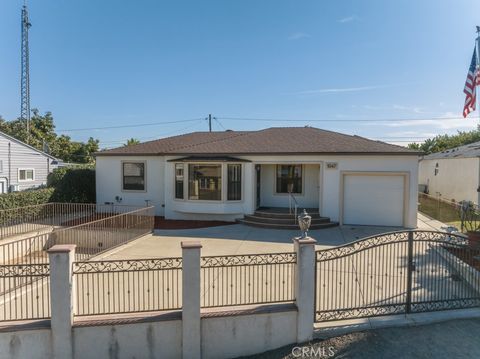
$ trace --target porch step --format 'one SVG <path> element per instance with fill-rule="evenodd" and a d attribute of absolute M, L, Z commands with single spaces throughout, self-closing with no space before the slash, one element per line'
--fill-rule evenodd
<path fill-rule="evenodd" d="M 252 222 L 264 223 L 275 224 L 296 224 L 296 221 L 293 215 L 286 217 L 270 217 L 251 215 L 245 215 L 244 220 Z M 329 223 L 330 219 L 326 217 L 322 217 L 318 216 L 312 216 L 312 224 Z"/>
<path fill-rule="evenodd" d="M 289 219 L 294 218 L 294 213 L 289 213 L 289 208 L 267 207 L 261 207 L 256 210 L 254 216 L 258 217 L 273 218 L 285 218 Z M 306 211 L 312 218 L 316 218 L 320 217 L 319 214 L 318 209 L 313 209 L 307 208 Z M 298 208 L 297 215 L 299 215 L 303 212 L 303 208 Z"/>
<path fill-rule="evenodd" d="M 243 219 L 237 221 L 246 225 L 263 228 L 297 230 L 299 227 L 295 219 L 295 215 L 290 213 L 288 208 L 284 208 L 270 207 L 271 208 L 261 207 L 252 215 L 245 215 Z M 331 221 L 330 218 L 320 216 L 318 210 L 319 209 L 306 209 L 308 214 L 312 217 L 312 223 L 310 229 L 319 229 L 333 227 L 339 224 Z M 303 210 L 298 209 L 298 216 Z"/>
<path fill-rule="evenodd" d="M 236 221 L 249 226 L 261 228 L 280 229 L 299 230 L 298 224 L 277 224 L 258 222 L 248 221 L 244 219 L 240 219 Z M 334 222 L 327 222 L 325 223 L 311 224 L 310 230 L 321 229 L 333 227 L 338 226 L 338 223 Z"/>

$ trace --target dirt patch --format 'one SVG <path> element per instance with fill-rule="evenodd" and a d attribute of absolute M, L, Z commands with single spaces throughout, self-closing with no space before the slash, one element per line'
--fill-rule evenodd
<path fill-rule="evenodd" d="M 235 222 L 215 221 L 188 220 L 173 220 L 165 219 L 164 217 L 156 216 L 155 219 L 155 229 L 189 229 L 204 228 L 229 225 L 235 224 Z"/>
<path fill-rule="evenodd" d="M 446 247 L 447 250 L 458 258 L 472 267 L 473 267 L 479 271 L 480 271 L 480 250 L 467 248 L 463 249 L 464 248 L 456 248 Z"/>

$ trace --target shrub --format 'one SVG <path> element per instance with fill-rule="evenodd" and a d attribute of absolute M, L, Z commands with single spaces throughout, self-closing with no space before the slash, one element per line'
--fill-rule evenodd
<path fill-rule="evenodd" d="M 95 170 L 90 167 L 66 167 L 62 168 L 56 169 L 48 176 L 47 185 L 53 187 L 54 191 L 52 196 L 51 201 L 58 202 L 83 203 L 94 203 L 96 199 L 95 184 Z"/>
<path fill-rule="evenodd" d="M 51 201 L 52 196 L 54 192 L 54 188 L 42 188 L 40 189 L 28 190 L 19 192 L 15 192 L 3 194 L 0 194 L 0 210 L 39 204 L 47 203 Z"/>

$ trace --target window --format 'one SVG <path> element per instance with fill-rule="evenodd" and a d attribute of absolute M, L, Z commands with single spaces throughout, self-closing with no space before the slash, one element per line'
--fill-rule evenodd
<path fill-rule="evenodd" d="M 34 169 L 19 169 L 18 174 L 18 180 L 21 181 L 33 181 L 34 179 Z"/>
<path fill-rule="evenodd" d="M 141 162 L 136 163 L 130 162 L 123 162 L 123 190 L 145 191 L 145 163 Z"/>
<path fill-rule="evenodd" d="M 3 171 L 3 162 L 4 161 L 0 160 L 0 173 L 4 172 Z"/>
<path fill-rule="evenodd" d="M 221 195 L 222 179 L 221 177 L 222 169 L 221 165 L 205 165 L 189 164 L 188 172 L 189 182 L 189 191 L 188 198 L 191 200 L 221 200 Z"/>
<path fill-rule="evenodd" d="M 227 200 L 241 200 L 241 186 L 242 188 L 241 179 L 241 174 L 242 166 L 239 164 L 228 164 L 227 169 L 228 178 L 227 185 Z"/>
<path fill-rule="evenodd" d="M 302 193 L 302 165 L 277 165 L 276 193 Z"/>
<path fill-rule="evenodd" d="M 175 198 L 178 199 L 184 199 L 184 164 L 175 164 Z"/>

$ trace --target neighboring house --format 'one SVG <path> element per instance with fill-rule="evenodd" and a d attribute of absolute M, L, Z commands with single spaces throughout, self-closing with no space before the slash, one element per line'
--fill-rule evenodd
<path fill-rule="evenodd" d="M 319 213 L 343 224 L 374 225 L 416 227 L 417 216 L 418 152 L 399 146 L 310 127 L 292 128 L 271 128 L 255 131 L 197 132 L 104 151 L 96 153 L 96 183 L 97 203 L 112 202 L 140 205 L 146 201 L 156 206 L 156 214 L 171 219 L 234 220 L 253 213 L 260 207 L 289 207 L 289 190 L 299 203 L 300 208 L 318 208 Z"/>
<path fill-rule="evenodd" d="M 58 167 L 60 161 L 54 157 L 22 142 L 0 131 L 0 193 L 6 193 L 10 191 L 18 191 L 38 187 L 46 184 L 47 176 L 53 169 Z"/>
<path fill-rule="evenodd" d="M 420 191 L 426 192 L 433 196 L 440 196 L 447 200 L 461 201 L 468 200 L 480 204 L 480 142 L 470 144 L 428 155 L 422 158 L 419 165 L 419 179 Z"/>

